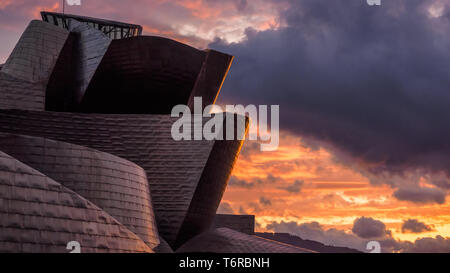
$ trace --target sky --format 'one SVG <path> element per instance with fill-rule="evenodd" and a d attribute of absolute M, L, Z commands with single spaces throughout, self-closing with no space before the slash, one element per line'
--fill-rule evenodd
<path fill-rule="evenodd" d="M 258 142 L 246 141 L 219 209 L 223 213 L 256 214 L 257 231 L 286 232 L 331 245 L 346 246 L 364 250 L 368 241 L 380 241 L 384 252 L 450 252 L 450 203 L 447 197 L 450 186 L 450 57 L 450 0 L 397 0 L 383 1 L 381 6 L 369 6 L 362 0 L 158 0 L 149 1 L 82 0 L 82 6 L 66 6 L 66 12 L 129 22 L 144 25 L 144 34 L 168 37 L 202 49 L 210 48 L 234 55 L 235 59 L 218 99 L 217 104 L 246 104 L 280 105 L 280 146 L 277 151 L 261 153 Z M 43 0 L 0 0 L 0 63 L 4 63 L 30 19 L 39 19 L 39 10 L 61 11 L 61 1 Z"/>

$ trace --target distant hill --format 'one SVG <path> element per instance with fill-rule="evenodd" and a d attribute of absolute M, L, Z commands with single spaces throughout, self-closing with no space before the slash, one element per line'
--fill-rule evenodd
<path fill-rule="evenodd" d="M 286 233 L 260 233 L 256 232 L 255 235 L 264 238 L 284 243 L 315 251 L 322 253 L 364 253 L 358 250 L 346 247 L 327 246 L 319 242 L 314 241 L 310 240 L 305 240 L 299 237 Z"/>

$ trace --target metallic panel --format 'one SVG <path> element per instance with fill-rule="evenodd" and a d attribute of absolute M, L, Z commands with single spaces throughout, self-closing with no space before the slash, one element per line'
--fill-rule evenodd
<path fill-rule="evenodd" d="M 44 137 L 94 148 L 127 159 L 141 166 L 146 172 L 150 187 L 159 232 L 171 246 L 180 245 L 184 241 L 210 227 L 226 186 L 235 160 L 242 144 L 241 140 L 231 141 L 174 141 L 171 135 L 171 127 L 176 119 L 163 115 L 119 115 L 59 113 L 53 112 L 0 110 L 0 131 L 21 134 Z"/>
<path fill-rule="evenodd" d="M 70 251 L 66 249 L 68 242 L 75 241 L 80 242 L 81 252 L 153 252 L 143 241 L 112 217 L 93 204 L 77 194 L 39 172 L 0 151 L 0 252 L 9 252 L 66 253 Z"/>
<path fill-rule="evenodd" d="M 255 236 L 245 234 L 226 228 L 219 228 L 200 234 L 187 242 L 176 251 L 178 253 L 312 253 L 312 251 L 305 249 Z"/>
<path fill-rule="evenodd" d="M 41 16 L 43 21 L 50 23 L 63 28 L 69 29 L 70 21 L 72 20 L 76 20 L 92 27 L 101 31 L 110 38 L 115 39 L 127 38 L 134 36 L 140 36 L 142 33 L 142 26 L 138 25 L 115 21 L 95 18 L 83 16 L 68 14 L 64 14 L 51 12 L 42 11 Z"/>
<path fill-rule="evenodd" d="M 142 168 L 133 163 L 115 156 L 80 146 L 37 137 L 0 133 L 0 150 L 55 180 L 87 199 L 104 210 L 137 235 L 152 248 L 156 247 L 159 243 L 159 237 L 153 213 L 149 187 L 145 172 Z"/>
<path fill-rule="evenodd" d="M 0 71 L 0 109 L 45 110 L 45 91 L 47 83 L 54 68 L 57 59 L 70 33 L 65 30 L 44 22 L 35 20 L 30 23 L 18 42 L 13 51 Z"/>

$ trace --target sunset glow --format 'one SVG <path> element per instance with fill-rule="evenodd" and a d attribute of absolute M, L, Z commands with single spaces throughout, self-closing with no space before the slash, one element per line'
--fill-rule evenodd
<path fill-rule="evenodd" d="M 450 189 L 448 165 L 450 161 L 448 97 L 449 86 L 450 4 L 444 0 L 404 1 L 384 1 L 382 8 L 368 7 L 364 1 L 353 1 L 345 7 L 331 1 L 257 0 L 175 0 L 98 1 L 84 0 L 80 7 L 67 6 L 65 12 L 143 25 L 144 35 L 164 36 L 201 49 L 211 48 L 235 56 L 234 61 L 217 102 L 221 107 L 229 104 L 280 105 L 280 142 L 277 151 L 261 152 L 259 142 L 247 140 L 243 146 L 219 209 L 223 214 L 252 214 L 256 216 L 257 232 L 290 232 L 304 238 L 364 250 L 364 243 L 371 238 L 362 236 L 355 231 L 355 220 L 362 219 L 381 223 L 382 229 L 378 239 L 400 244 L 409 241 L 413 245 L 417 239 L 441 237 L 446 251 L 450 246 L 450 203 L 446 197 Z M 30 20 L 39 19 L 41 10 L 62 12 L 61 1 L 49 0 L 0 0 L 0 64 L 4 63 Z M 402 246 L 391 247 L 388 251 L 402 251 Z"/>

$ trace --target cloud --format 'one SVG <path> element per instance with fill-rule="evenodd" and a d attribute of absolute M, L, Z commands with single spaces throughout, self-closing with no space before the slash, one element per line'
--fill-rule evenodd
<path fill-rule="evenodd" d="M 342 230 L 332 228 L 327 230 L 317 222 L 304 223 L 288 222 L 280 221 L 282 222 L 273 222 L 267 225 L 265 229 L 277 232 L 283 232 L 292 234 L 300 237 L 304 239 L 317 241 L 327 245 L 348 247 L 363 251 L 367 251 L 366 247 L 368 242 L 374 239 L 363 238 L 353 233 L 348 233 Z M 446 253 L 450 252 L 450 238 L 445 238 L 441 236 L 416 239 L 414 242 L 400 241 L 393 238 L 390 231 L 385 229 L 385 224 L 380 221 L 369 218 L 362 217 L 355 220 L 353 228 L 357 225 L 361 225 L 362 222 L 365 227 L 371 223 L 377 226 L 376 231 L 371 231 L 372 235 L 382 235 L 375 240 L 380 243 L 383 253 L 400 252 L 423 253 Z M 357 220 L 364 219 L 363 222 Z"/>
<path fill-rule="evenodd" d="M 280 189 L 282 189 L 288 192 L 293 193 L 299 193 L 301 190 L 304 184 L 304 181 L 302 180 L 295 180 L 291 185 L 278 187 Z"/>
<path fill-rule="evenodd" d="M 221 202 L 219 206 L 217 212 L 219 214 L 234 214 L 234 211 L 230 204 L 226 202 Z"/>
<path fill-rule="evenodd" d="M 423 203 L 421 204 L 431 203 L 444 204 L 446 199 L 446 192 L 436 188 L 426 188 L 413 187 L 409 188 L 401 188 L 395 191 L 394 195 L 397 199 L 405 201 L 409 201 L 417 203 Z"/>
<path fill-rule="evenodd" d="M 242 179 L 239 178 L 235 176 L 231 176 L 228 185 L 234 187 L 238 187 L 242 188 L 251 189 L 258 185 L 266 184 L 270 184 L 274 183 L 280 179 L 282 179 L 269 174 L 268 174 L 265 179 L 258 178 Z"/>
<path fill-rule="evenodd" d="M 368 217 L 369 218 L 363 217 L 355 219 L 353 226 L 352 231 L 352 232 L 361 238 L 368 239 L 378 238 L 383 237 L 390 234 L 391 233 L 386 230 L 386 227 L 384 223 L 378 220 Z"/>
<path fill-rule="evenodd" d="M 247 29 L 245 41 L 229 44 L 219 39 L 209 46 L 236 56 L 235 61 L 223 88 L 222 99 L 226 101 L 253 104 L 280 104 L 280 126 L 284 129 L 307 138 L 313 139 L 334 151 L 340 162 L 345 162 L 366 175 L 383 175 L 386 184 L 389 176 L 398 175 L 402 177 L 406 173 L 420 169 L 423 175 L 444 171 L 447 177 L 435 186 L 448 186 L 448 176 L 450 169 L 450 126 L 450 96 L 448 91 L 450 84 L 450 56 L 447 51 L 450 46 L 450 5 L 442 6 L 442 16 L 433 16 L 428 10 L 438 0 L 407 0 L 385 1 L 381 8 L 374 8 L 359 0 L 292 0 L 284 2 L 290 7 L 280 11 L 279 20 L 284 22 L 284 27 L 262 31 Z M 392 187 L 410 187 L 414 182 L 399 178 Z M 345 161 L 340 155 L 346 155 L 350 161 Z M 403 190 L 395 197 L 402 197 Z M 415 202 L 415 198 L 404 199 Z M 440 198 L 431 200 L 442 202 Z"/>
<path fill-rule="evenodd" d="M 264 206 L 271 206 L 272 204 L 271 200 L 264 197 L 260 197 L 259 202 L 261 204 Z"/>
<path fill-rule="evenodd" d="M 420 233 L 433 230 L 432 229 L 432 228 L 424 223 L 419 221 L 416 219 L 409 219 L 405 221 L 404 221 L 402 225 L 402 232 L 405 233 L 409 232 L 414 233 Z"/>

